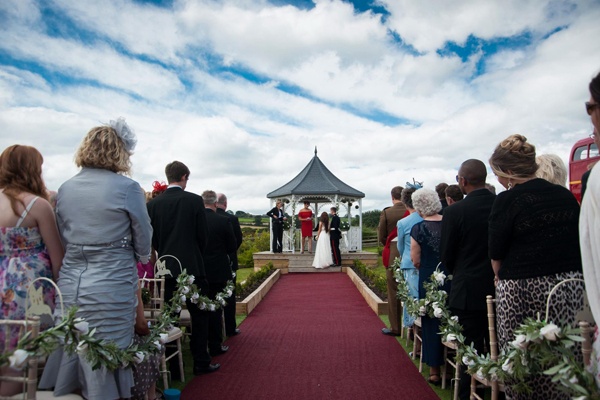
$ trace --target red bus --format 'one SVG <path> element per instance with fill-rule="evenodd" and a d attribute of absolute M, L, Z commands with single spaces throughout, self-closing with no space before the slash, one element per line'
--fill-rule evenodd
<path fill-rule="evenodd" d="M 593 138 L 589 137 L 588 138 L 582 139 L 576 142 L 571 151 L 569 162 L 569 186 L 571 191 L 575 196 L 580 203 L 581 201 L 581 177 L 590 167 L 590 165 L 600 160 L 600 154 Z"/>

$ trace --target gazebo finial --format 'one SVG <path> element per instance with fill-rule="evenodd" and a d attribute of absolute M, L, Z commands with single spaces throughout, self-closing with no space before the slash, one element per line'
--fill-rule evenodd
<path fill-rule="evenodd" d="M 315 151 L 314 152 L 316 158 L 317 155 L 317 146 L 315 146 Z"/>

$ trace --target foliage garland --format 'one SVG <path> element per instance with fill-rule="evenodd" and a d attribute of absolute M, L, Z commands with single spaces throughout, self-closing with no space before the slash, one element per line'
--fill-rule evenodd
<path fill-rule="evenodd" d="M 120 368 L 124 368 L 132 364 L 138 364 L 148 357 L 160 352 L 164 343 L 168 341 L 169 332 L 179 320 L 178 314 L 181 310 L 181 306 L 188 300 L 197 305 L 200 310 L 215 311 L 227 304 L 226 299 L 232 296 L 234 285 L 232 280 L 228 281 L 224 290 L 218 293 L 213 300 L 201 295 L 198 288 L 194 283 L 194 276 L 188 275 L 184 269 L 177 279 L 177 289 L 170 301 L 164 308 L 141 345 L 132 345 L 125 349 L 118 348 L 115 343 L 94 337 L 96 329 L 90 329 L 89 324 L 85 319 L 76 317 L 77 306 L 70 308 L 60 323 L 42 332 L 34 339 L 28 331 L 19 341 L 13 352 L 0 354 L 0 366 L 9 365 L 13 368 L 22 369 L 29 356 L 48 355 L 60 345 L 64 347 L 65 352 L 70 355 L 77 354 L 84 357 L 90 364 L 93 370 L 103 367 L 111 371 Z"/>
<path fill-rule="evenodd" d="M 457 316 L 452 316 L 446 305 L 447 292 L 437 289 L 444 284 L 445 275 L 438 270 L 433 273 L 429 282 L 425 283 L 426 299 L 416 300 L 409 295 L 407 283 L 399 267 L 399 262 L 397 258 L 393 264 L 395 278 L 398 284 L 398 298 L 402 300 L 407 313 L 416 318 L 426 314 L 441 320 L 440 333 L 444 342 L 457 342 L 456 360 L 467 366 L 469 373 L 488 380 L 509 381 L 514 390 L 525 393 L 532 393 L 526 381 L 529 376 L 544 374 L 552 377 L 552 382 L 560 382 L 561 388 L 571 395 L 574 400 L 593 399 L 600 399 L 600 392 L 596 384 L 593 373 L 578 360 L 573 349 L 576 343 L 583 341 L 580 329 L 569 326 L 560 327 L 551 322 L 540 320 L 539 313 L 537 319 L 527 318 L 515 331 L 515 339 L 511 344 L 509 352 L 502 351 L 497 360 L 492 360 L 489 354 L 480 356 L 473 347 L 465 344 L 465 339 Z"/>

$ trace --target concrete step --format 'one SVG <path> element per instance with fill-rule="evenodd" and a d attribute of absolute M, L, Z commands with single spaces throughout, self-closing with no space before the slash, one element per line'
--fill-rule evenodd
<path fill-rule="evenodd" d="M 291 265 L 288 269 L 288 273 L 323 273 L 342 272 L 342 267 L 329 267 L 321 269 L 318 269 L 311 266 L 309 267 L 291 267 Z"/>

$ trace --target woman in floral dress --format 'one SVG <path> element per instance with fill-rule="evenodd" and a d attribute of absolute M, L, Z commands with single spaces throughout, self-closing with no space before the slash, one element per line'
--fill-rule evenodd
<path fill-rule="evenodd" d="M 41 277 L 56 279 L 63 257 L 63 251 L 52 207 L 47 199 L 47 191 L 42 178 L 42 156 L 37 149 L 29 146 L 13 145 L 4 150 L 0 158 L 0 319 L 24 319 L 27 288 L 34 279 Z M 42 284 L 43 302 L 54 310 L 54 290 L 51 284 Z M 5 333 L 2 329 L 0 333 L 0 352 L 10 351 L 16 346 L 17 338 L 16 332 L 10 336 L 9 348 L 5 348 Z M 20 392 L 22 386 L 0 382 L 0 396 L 10 395 Z M 0 374 L 20 374 L 15 370 L 2 367 Z M 49 315 L 47 324 L 43 323 L 42 329 L 52 323 Z"/>

